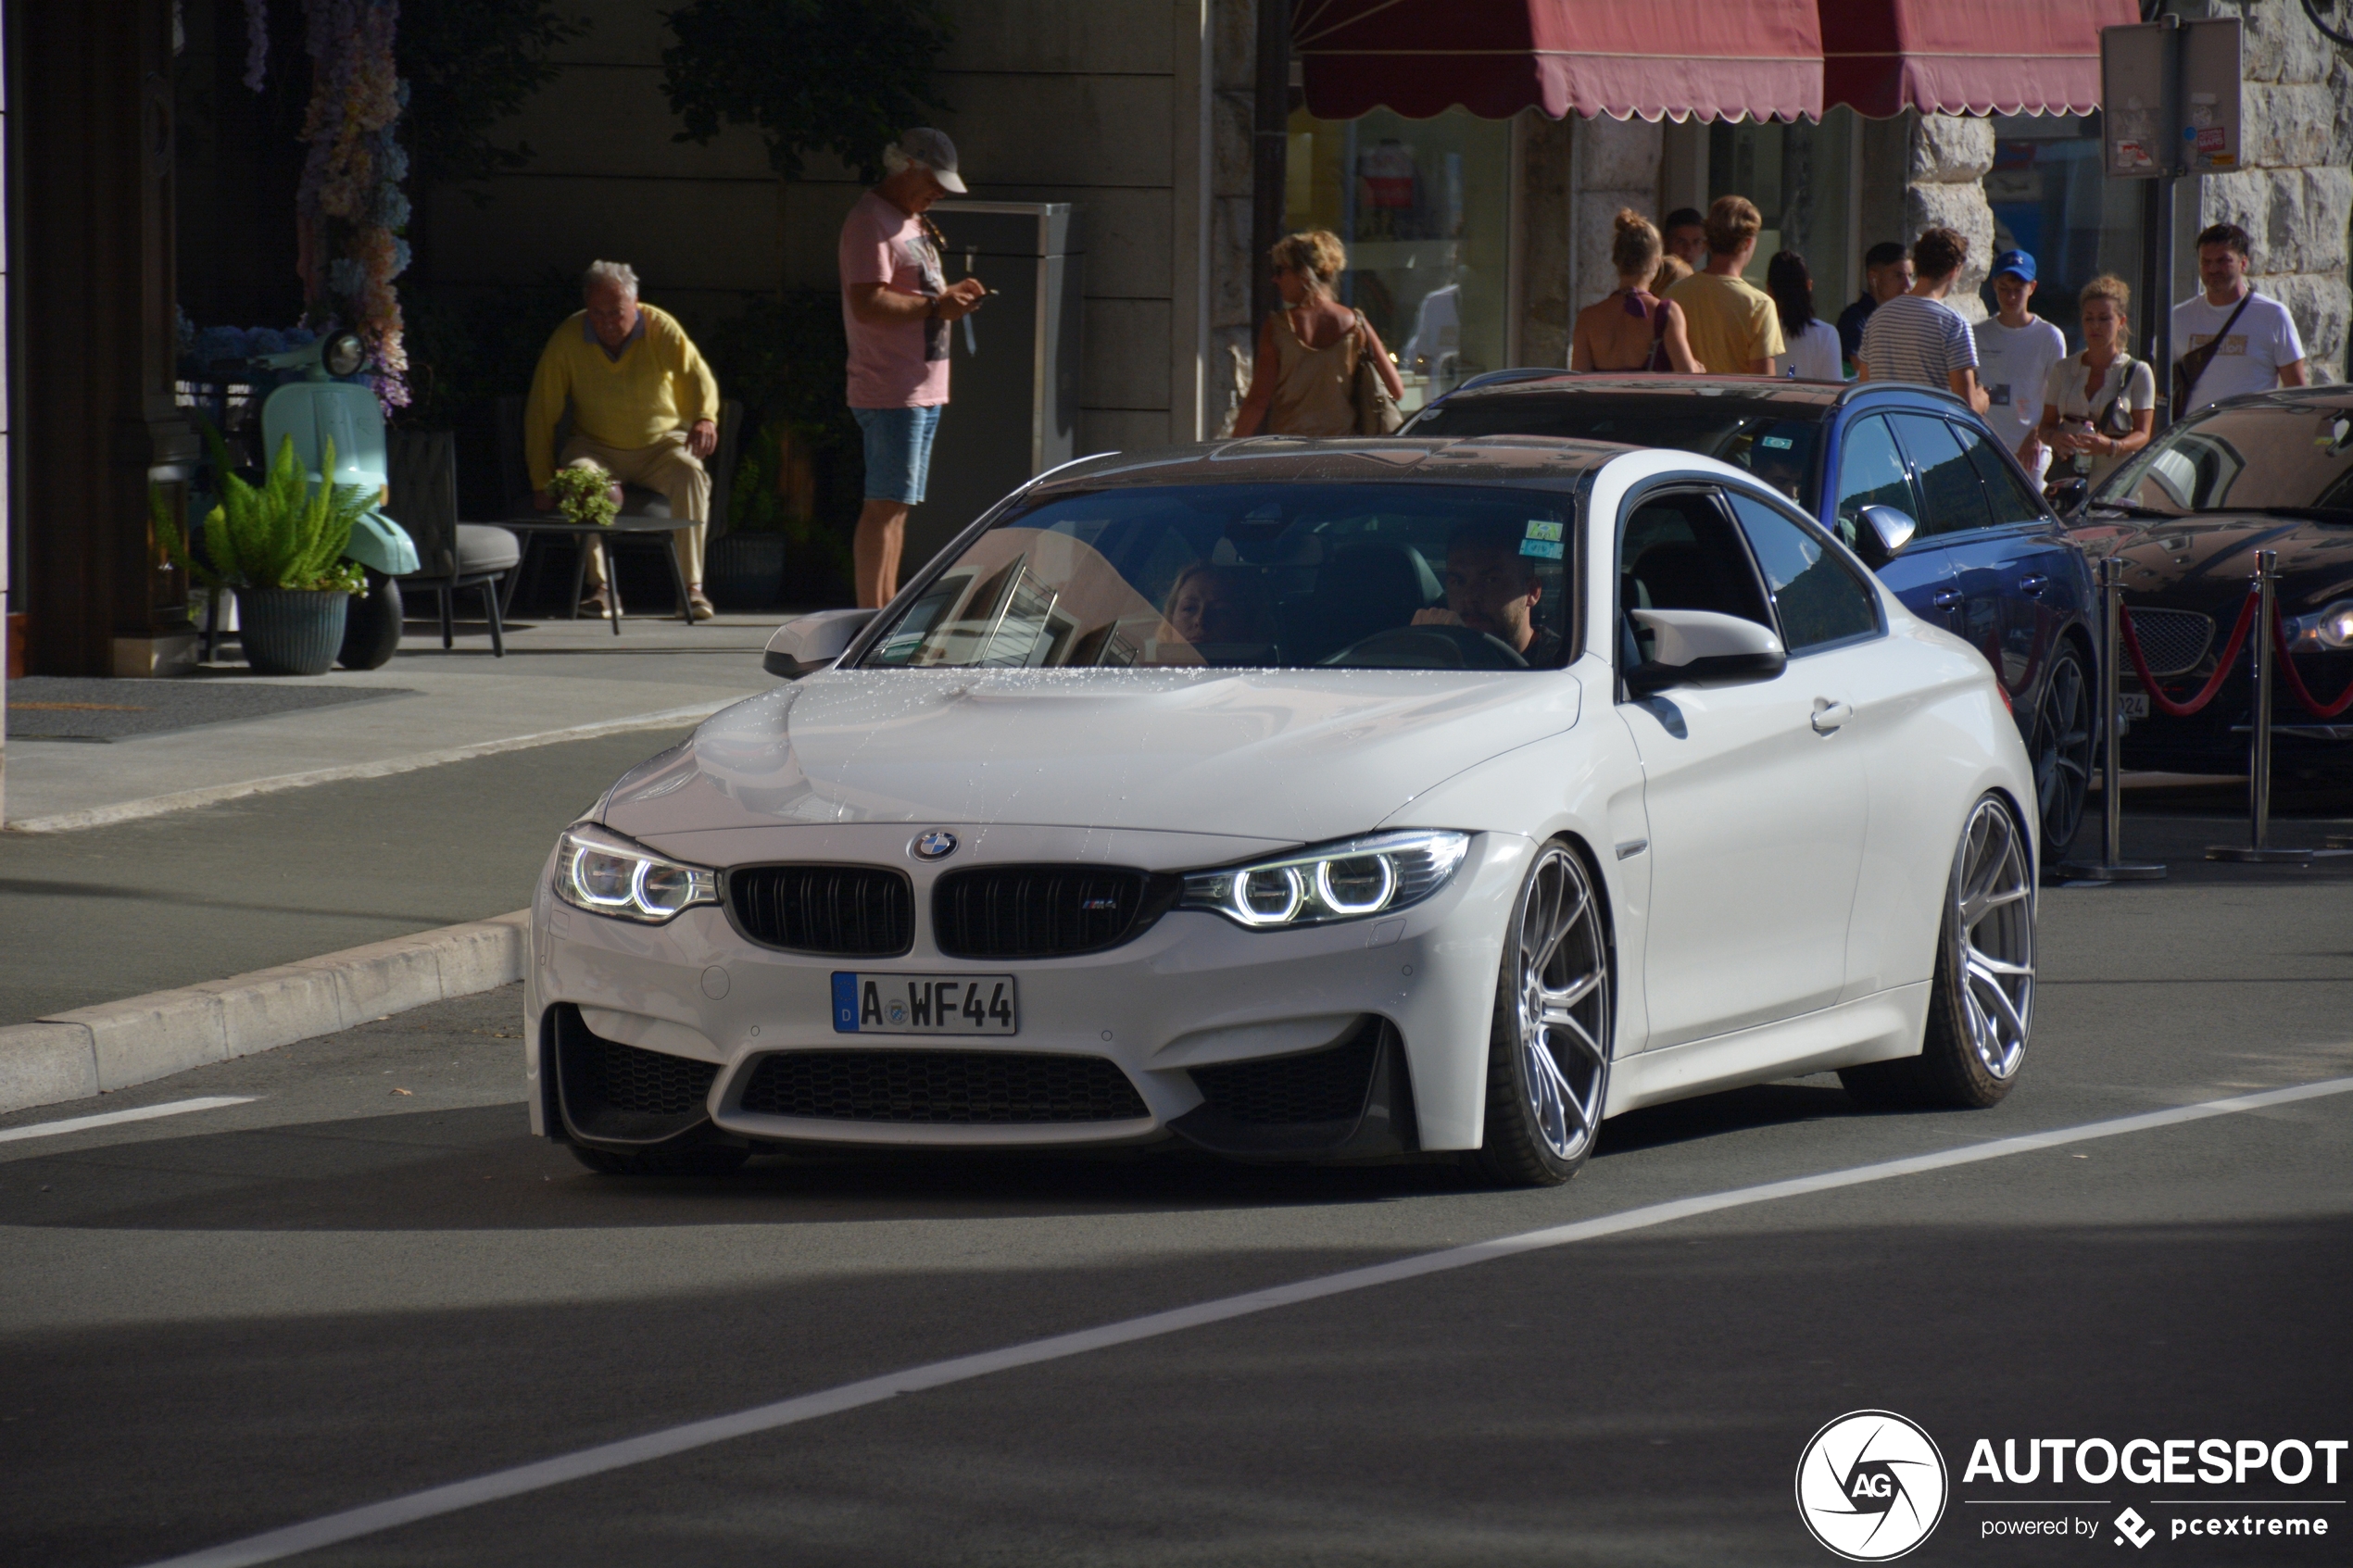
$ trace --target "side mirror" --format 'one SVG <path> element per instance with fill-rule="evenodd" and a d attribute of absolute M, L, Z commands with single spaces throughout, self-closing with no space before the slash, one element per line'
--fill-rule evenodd
<path fill-rule="evenodd" d="M 1856 549 L 1868 567 L 1875 571 L 1883 566 L 1909 544 L 1918 532 L 1917 521 L 1900 509 L 1883 505 L 1871 505 L 1860 508 L 1859 519 L 1863 526 L 1857 532 Z"/>
<path fill-rule="evenodd" d="M 1787 656 L 1780 638 L 1768 628 L 1740 617 L 1698 610 L 1635 609 L 1628 612 L 1653 638 L 1653 659 L 1624 672 L 1628 692 L 1638 697 L 1678 686 L 1705 687 L 1748 684 L 1775 678 L 1786 669 Z"/>
<path fill-rule="evenodd" d="M 794 681 L 833 665 L 879 612 L 870 608 L 819 611 L 785 623 L 772 635 L 763 654 L 763 667 L 768 673 Z"/>
<path fill-rule="evenodd" d="M 2045 489 L 2045 496 L 2057 513 L 2064 518 L 2072 517 L 2082 510 L 2088 497 L 2088 479 L 2083 476 L 2071 476 L 2052 482 Z"/>

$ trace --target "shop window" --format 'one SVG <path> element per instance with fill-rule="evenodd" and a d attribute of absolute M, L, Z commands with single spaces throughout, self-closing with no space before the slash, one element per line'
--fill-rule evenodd
<path fill-rule="evenodd" d="M 1983 182 L 1995 225 L 1994 249 L 2020 248 L 2035 256 L 2039 288 L 2029 308 L 2060 327 L 2072 349 L 2081 347 L 2077 295 L 2094 277 L 2108 271 L 2133 282 L 2136 293 L 2131 315 L 2136 338 L 2155 321 L 2147 302 L 2137 297 L 2141 275 L 2142 181 L 2103 179 L 2097 116 L 1995 116 L 1995 163 Z M 1989 283 L 1982 293 L 1989 314 L 1998 308 Z"/>
<path fill-rule="evenodd" d="M 1290 119 L 1285 230 L 1327 229 L 1342 239 L 1350 265 L 1338 282 L 1340 300 L 1363 312 L 1398 362 L 1407 393 L 1401 407 L 1410 413 L 1471 375 L 1505 365 L 1510 158 L 1508 121 L 1479 119 L 1458 108 L 1428 119 L 1409 120 L 1381 109 L 1349 122 L 1318 120 L 1299 110 Z"/>
<path fill-rule="evenodd" d="M 1817 316 L 1832 321 L 1861 288 L 1860 257 L 1849 256 L 1856 116 L 1843 105 L 1831 108 L 1819 122 L 1715 123 L 1708 131 L 1709 199 L 1732 194 L 1745 196 L 1758 207 L 1763 223 L 1754 260 L 1743 277 L 1763 289 L 1770 259 L 1782 249 L 1802 255 L 1815 282 L 1814 306 Z"/>

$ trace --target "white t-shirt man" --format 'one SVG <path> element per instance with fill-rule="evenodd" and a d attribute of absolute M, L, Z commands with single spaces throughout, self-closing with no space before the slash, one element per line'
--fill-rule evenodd
<path fill-rule="evenodd" d="M 2190 392 L 2189 408 L 2176 411 L 2177 417 L 2196 408 L 2236 395 L 2271 390 L 2280 385 L 2280 370 L 2301 360 L 2306 356 L 2290 312 L 2277 300 L 2254 293 L 2244 300 L 2245 307 Z M 2172 352 L 2177 356 L 2212 341 L 2237 308 L 2237 302 L 2217 307 L 2201 294 L 2175 306 L 2172 318 Z"/>
<path fill-rule="evenodd" d="M 1979 377 L 1991 400 L 1984 420 L 2005 449 L 2016 454 L 2029 432 L 2040 426 L 2045 388 L 2051 367 L 2067 356 L 2064 336 L 2055 324 L 2031 314 L 2026 325 L 2015 329 L 2003 325 L 1997 317 L 1990 317 L 1971 326 L 1979 364 Z"/>

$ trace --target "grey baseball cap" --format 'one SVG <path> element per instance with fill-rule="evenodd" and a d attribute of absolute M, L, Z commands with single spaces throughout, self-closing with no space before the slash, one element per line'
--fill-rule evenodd
<path fill-rule="evenodd" d="M 910 160 L 926 167 L 946 191 L 958 194 L 967 194 L 967 186 L 957 172 L 958 162 L 955 145 L 945 132 L 933 128 L 917 127 L 904 132 L 898 143 L 899 150 Z"/>

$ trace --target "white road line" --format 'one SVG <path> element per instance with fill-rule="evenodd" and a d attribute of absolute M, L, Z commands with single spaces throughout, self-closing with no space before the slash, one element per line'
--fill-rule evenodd
<path fill-rule="evenodd" d="M 747 691 L 738 696 L 368 762 L 332 766 L 304 771 L 201 787 L 75 811 L 5 822 L 6 832 L 31 834 L 62 833 L 157 816 L 246 797 L 328 783 L 376 778 L 513 751 L 641 730 L 695 723 L 758 691 Z"/>
<path fill-rule="evenodd" d="M 0 1143 L 73 1133 L 90 1129 L 247 1103 L 257 1097 L 215 1097 L 195 1098 L 0 1130 Z"/>
<path fill-rule="evenodd" d="M 149 1568 L 244 1568 L 743 1436 L 761 1434 L 912 1393 L 1323 1298 L 1577 1242 L 1656 1226 L 1715 1212 L 2353 1091 L 2353 1076 L 2215 1100 L 1669 1202 L 1336 1273 L 905 1370 L 556 1457 L 340 1512 L 154 1563 Z"/>

